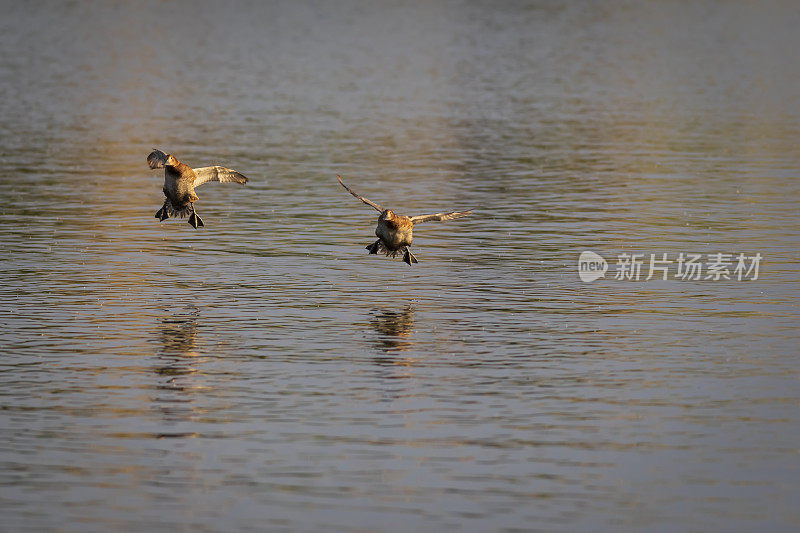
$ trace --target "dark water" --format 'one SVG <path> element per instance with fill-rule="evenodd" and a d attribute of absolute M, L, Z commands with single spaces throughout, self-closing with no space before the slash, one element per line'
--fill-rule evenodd
<path fill-rule="evenodd" d="M 800 135 L 800 9 L 794 2 L 550 3 L 483 5 L 459 1 L 371 3 L 4 3 L 0 27 L 0 327 L 0 513 L 8 530 L 105 531 L 115 529 L 400 531 L 417 530 L 792 530 L 799 527 L 798 390 Z M 759 279 L 705 280 L 578 280 L 577 258 L 590 249 L 614 263 L 620 253 L 762 254 Z M 198 191 L 206 228 L 195 231 L 183 221 L 156 222 L 163 176 L 146 168 L 145 157 L 156 146 L 195 166 L 223 163 L 251 177 L 247 188 L 210 183 Z M 377 215 L 338 187 L 337 172 L 359 193 L 406 214 L 475 208 L 469 219 L 421 225 L 414 234 L 418 266 L 366 254 Z"/>

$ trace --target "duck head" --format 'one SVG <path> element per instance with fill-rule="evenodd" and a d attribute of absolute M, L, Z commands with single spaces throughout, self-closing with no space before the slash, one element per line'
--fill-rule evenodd
<path fill-rule="evenodd" d="M 387 210 L 382 211 L 380 215 L 379 216 L 379 220 L 393 220 L 396 216 L 394 212 L 389 209 L 385 209 Z"/>
<path fill-rule="evenodd" d="M 177 166 L 180 162 L 171 154 L 167 156 L 165 163 L 165 165 L 172 166 Z"/>

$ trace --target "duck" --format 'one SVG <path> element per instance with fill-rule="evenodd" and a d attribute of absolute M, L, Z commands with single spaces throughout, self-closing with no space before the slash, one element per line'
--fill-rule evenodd
<path fill-rule="evenodd" d="M 413 229 L 416 224 L 432 221 L 447 221 L 465 217 L 472 214 L 472 210 L 457 212 L 437 213 L 428 215 L 408 216 L 399 215 L 390 209 L 385 209 L 378 204 L 366 198 L 359 195 L 352 190 L 343 182 L 341 177 L 337 175 L 338 182 L 353 196 L 365 204 L 380 212 L 375 233 L 378 238 L 375 242 L 365 247 L 370 254 L 384 253 L 385 255 L 393 258 L 402 253 L 404 262 L 410 266 L 419 262 L 410 250 L 413 240 Z"/>
<path fill-rule="evenodd" d="M 178 216 L 182 218 L 189 214 L 188 223 L 196 229 L 205 225 L 195 209 L 194 203 L 199 199 L 195 192 L 195 188 L 210 181 L 238 183 L 244 185 L 249 179 L 242 174 L 232 169 L 220 166 L 215 166 L 192 168 L 178 160 L 174 155 L 166 153 L 158 149 L 154 149 L 146 158 L 150 169 L 165 168 L 165 177 L 163 191 L 165 198 L 163 205 L 154 216 L 161 221 Z"/>

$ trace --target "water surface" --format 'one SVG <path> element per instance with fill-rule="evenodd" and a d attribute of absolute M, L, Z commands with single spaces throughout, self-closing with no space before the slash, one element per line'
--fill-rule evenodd
<path fill-rule="evenodd" d="M 792 530 L 798 526 L 798 327 L 800 75 L 800 8 L 787 3 L 507 3 L 497 6 L 455 2 L 248 3 L 12 4 L 0 22 L 0 259 L 4 275 L 0 287 L 0 514 L 10 530 L 447 530 Z M 619 253 L 760 253 L 764 257 L 758 280 L 579 281 L 576 261 L 585 249 L 614 261 Z M 180 219 L 157 223 L 163 175 L 147 170 L 144 157 L 156 146 L 195 166 L 223 163 L 251 177 L 248 186 L 204 184 L 197 207 L 207 225 L 197 232 Z M 448 223 L 420 225 L 414 237 L 418 266 L 366 254 L 377 214 L 351 197 L 335 181 L 337 172 L 360 194 L 407 214 L 474 208 L 474 216 Z"/>

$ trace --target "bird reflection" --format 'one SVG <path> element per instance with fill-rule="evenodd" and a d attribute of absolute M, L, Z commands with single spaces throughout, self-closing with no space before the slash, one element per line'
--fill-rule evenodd
<path fill-rule="evenodd" d="M 372 318 L 370 322 L 372 326 L 378 334 L 376 345 L 378 349 L 386 353 L 400 352 L 409 349 L 414 343 L 408 339 L 413 331 L 414 319 L 414 306 L 408 305 L 403 311 L 389 310 L 378 310 Z"/>
<path fill-rule="evenodd" d="M 167 379 L 159 383 L 156 388 L 159 392 L 153 400 L 162 414 L 165 422 L 172 424 L 179 422 L 191 420 L 195 414 L 191 392 L 198 387 L 187 383 L 187 378 L 198 372 L 196 365 L 201 359 L 198 350 L 197 330 L 199 313 L 196 308 L 190 308 L 187 314 L 171 314 L 163 318 L 155 334 L 160 346 L 155 355 L 158 361 L 153 370 L 156 375 Z M 175 437 L 192 437 L 194 433 L 178 432 L 163 432 L 156 435 L 160 438 Z"/>
<path fill-rule="evenodd" d="M 413 394 L 411 386 L 415 373 L 415 368 L 419 363 L 411 350 L 415 343 L 410 339 L 414 328 L 414 309 L 413 305 L 408 305 L 404 310 L 377 309 L 370 320 L 370 324 L 377 334 L 375 345 L 380 354 L 373 358 L 376 365 L 376 375 L 386 382 L 381 388 L 383 401 L 394 401 L 402 397 L 408 397 Z"/>
<path fill-rule="evenodd" d="M 185 357 L 194 357 L 198 355 L 196 351 L 197 315 L 196 311 L 187 316 L 170 316 L 162 319 L 159 335 L 162 346 L 160 351 L 160 355 L 167 355 Z"/>

